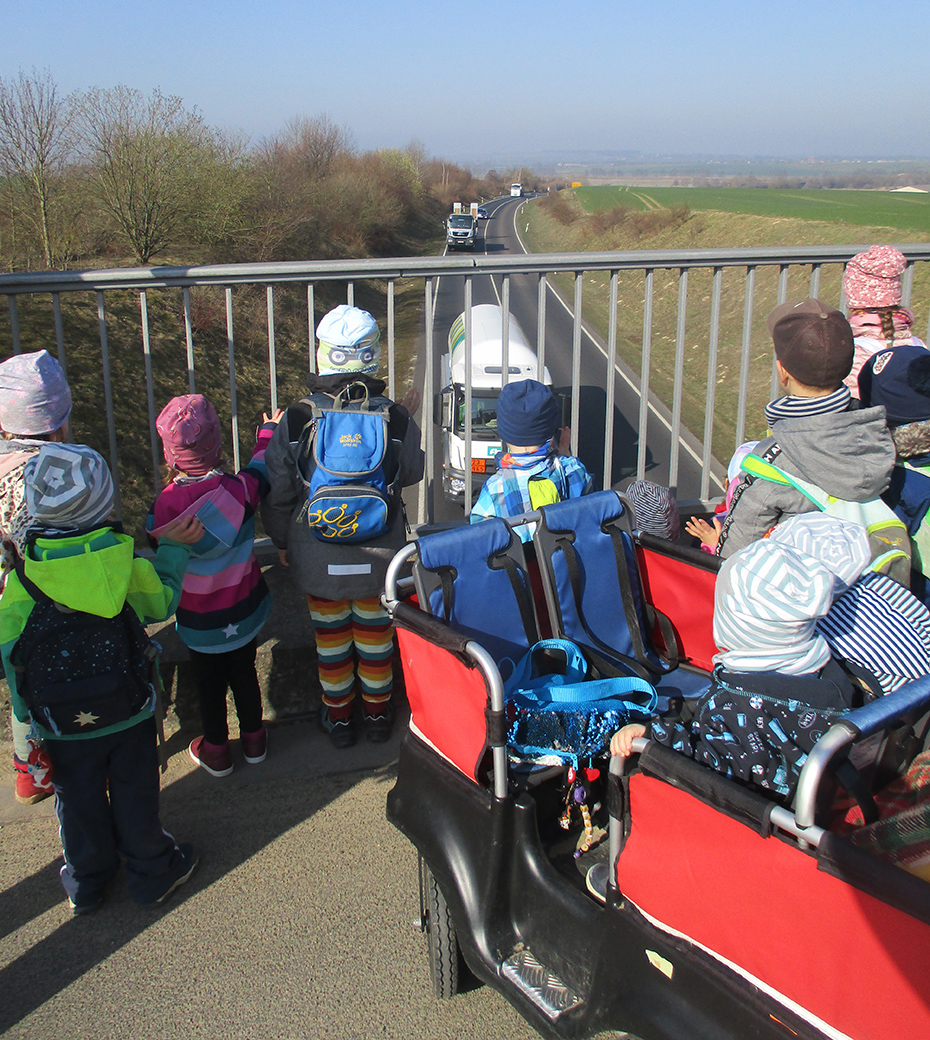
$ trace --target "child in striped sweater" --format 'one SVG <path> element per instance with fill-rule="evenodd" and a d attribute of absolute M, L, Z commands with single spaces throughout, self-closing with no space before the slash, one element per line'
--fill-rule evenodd
<path fill-rule="evenodd" d="M 158 417 L 157 430 L 162 438 L 168 481 L 149 513 L 146 530 L 154 544 L 166 526 L 181 518 L 196 516 L 206 529 L 203 537 L 193 546 L 176 615 L 178 634 L 189 649 L 199 696 L 204 735 L 190 743 L 189 753 L 193 761 L 217 778 L 229 775 L 233 768 L 228 735 L 226 689 L 232 689 L 245 761 L 253 765 L 265 760 L 267 735 L 263 724 L 261 694 L 255 667 L 258 634 L 269 614 L 272 600 L 253 551 L 256 508 L 268 489 L 264 461 L 264 451 L 283 412 L 264 414 L 251 462 L 235 476 L 222 471 L 222 431 L 213 405 L 199 393 L 172 398 Z"/>

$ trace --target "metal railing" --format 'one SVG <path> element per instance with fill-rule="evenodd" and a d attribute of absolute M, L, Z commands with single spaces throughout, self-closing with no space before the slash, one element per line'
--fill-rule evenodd
<path fill-rule="evenodd" d="M 429 478 L 421 485 L 417 519 L 421 524 L 434 518 L 435 488 L 429 476 L 435 472 L 434 395 L 437 387 L 437 335 L 443 351 L 448 330 L 434 328 L 438 280 L 444 276 L 465 276 L 465 301 L 471 301 L 474 279 L 488 274 L 500 278 L 504 328 L 510 320 L 511 279 L 522 275 L 536 279 L 537 318 L 536 345 L 541 368 L 545 365 L 547 317 L 551 291 L 566 278 L 570 287 L 572 400 L 573 448 L 578 445 L 581 333 L 594 324 L 610 370 L 624 370 L 641 392 L 635 427 L 639 436 L 636 477 L 645 477 L 650 414 L 662 410 L 671 431 L 670 484 L 678 483 L 680 445 L 691 442 L 701 461 L 700 499 L 707 499 L 721 468 L 714 456 L 714 446 L 724 460 L 745 437 L 753 382 L 774 395 L 770 341 L 759 337 L 758 326 L 770 307 L 787 299 L 791 279 L 804 295 L 818 296 L 824 271 L 829 271 L 832 287 L 826 301 L 843 306 L 838 286 L 843 263 L 867 246 L 854 246 L 417 258 L 25 273 L 0 275 L 0 293 L 8 299 L 8 328 L 0 321 L 0 354 L 50 346 L 34 330 L 22 336 L 19 301 L 22 297 L 49 296 L 58 358 L 66 371 L 74 345 L 67 342 L 61 296 L 78 293 L 94 293 L 110 464 L 119 487 L 120 448 L 128 431 L 117 429 L 113 392 L 113 368 L 123 362 L 109 351 L 108 296 L 123 290 L 139 293 L 138 347 L 144 363 L 146 408 L 153 488 L 157 488 L 161 451 L 154 424 L 157 413 L 149 294 L 154 290 L 179 290 L 181 313 L 159 319 L 173 321 L 185 355 L 188 392 L 195 392 L 200 374 L 215 367 L 218 358 L 201 354 L 191 308 L 191 289 L 218 286 L 225 298 L 226 377 L 228 385 L 233 464 L 238 468 L 241 460 L 239 387 L 236 371 L 236 297 L 246 287 L 264 287 L 269 406 L 278 407 L 278 364 L 284 350 L 292 361 L 295 351 L 307 349 L 307 369 L 315 366 L 315 288 L 324 283 L 345 283 L 345 300 L 353 304 L 357 283 L 376 284 L 384 295 L 387 393 L 396 397 L 395 286 L 403 278 L 423 281 L 423 411 L 420 417 Z M 731 337 L 739 326 L 737 389 L 724 408 L 732 424 L 724 444 L 714 432 L 719 393 L 722 316 L 726 308 L 743 312 L 727 326 Z M 905 306 L 911 302 L 917 274 L 921 282 L 915 331 L 930 330 L 930 268 L 930 244 L 898 245 L 909 261 L 903 285 Z M 299 292 L 306 301 L 306 340 L 300 348 L 276 341 L 275 321 L 281 293 Z M 603 486 L 611 484 L 615 379 L 607 379 Z M 674 332 L 668 332 L 662 402 L 651 379 L 657 370 L 657 317 L 661 308 Z M 707 358 L 705 371 L 694 370 L 686 346 L 698 312 L 701 316 L 700 359 Z M 618 347 L 622 329 L 627 342 L 640 341 L 639 357 L 622 360 Z M 699 304 L 689 303 L 689 280 L 701 277 L 703 295 Z M 762 276 L 777 279 L 774 298 L 758 288 Z M 635 307 L 620 303 L 621 289 L 639 301 L 639 313 L 630 316 Z M 584 293 L 585 278 L 607 278 L 594 293 Z M 693 414 L 685 417 L 683 405 L 690 399 Z M 658 276 L 666 277 L 667 289 L 655 286 Z"/>

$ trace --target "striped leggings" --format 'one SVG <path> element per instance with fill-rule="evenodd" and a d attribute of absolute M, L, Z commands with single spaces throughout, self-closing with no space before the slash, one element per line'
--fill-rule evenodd
<path fill-rule="evenodd" d="M 332 601 L 308 594 L 307 599 L 314 626 L 323 704 L 330 708 L 330 718 L 345 718 L 351 714 L 357 678 L 365 714 L 376 715 L 386 710 L 391 698 L 393 686 L 393 631 L 389 616 L 378 598 Z"/>

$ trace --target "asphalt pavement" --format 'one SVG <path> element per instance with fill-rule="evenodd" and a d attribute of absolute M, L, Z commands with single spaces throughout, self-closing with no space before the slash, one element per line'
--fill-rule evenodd
<path fill-rule="evenodd" d="M 431 993 L 425 937 L 412 925 L 419 912 L 416 852 L 384 817 L 407 716 L 401 688 L 397 695 L 400 712 L 391 741 L 378 746 L 362 739 L 352 750 L 336 751 L 318 727 L 319 690 L 311 627 L 305 603 L 276 561 L 263 571 L 277 601 L 259 647 L 258 668 L 269 729 L 268 757 L 261 765 L 247 765 L 233 740 L 234 772 L 218 780 L 192 764 L 185 749 L 198 732 L 194 689 L 185 665 L 186 654 L 169 623 L 159 634 L 170 703 L 166 721 L 167 770 L 162 777 L 162 823 L 179 841 L 193 841 L 202 857 L 193 878 L 159 911 L 143 911 L 132 902 L 122 876 L 113 883 L 102 909 L 90 916 L 73 918 L 58 879 L 61 855 L 53 798 L 28 807 L 14 802 L 11 741 L 0 741 L 0 1037 L 27 1040 L 255 1040 L 317 1040 L 432 1040 L 449 1037 L 528 1039 L 538 1036 L 493 990 L 477 986 L 442 1004 Z M 0 696 L 0 710 L 8 720 L 8 701 Z"/>
<path fill-rule="evenodd" d="M 31 807 L 16 804 L 11 782 L 0 789 L 0 1036 L 28 1040 L 155 1038 L 159 1040 L 235 1040 L 260 1037 L 353 1040 L 458 1037 L 528 1039 L 538 1035 L 491 989 L 476 986 L 447 1003 L 435 1000 L 430 987 L 425 939 L 411 924 L 419 914 L 416 853 L 384 817 L 385 798 L 392 785 L 403 719 L 390 743 L 335 751 L 312 719 L 271 726 L 267 761 L 254 767 L 244 763 L 235 744 L 233 775 L 219 780 L 196 768 L 185 753 L 188 735 L 179 730 L 169 737 L 170 757 L 162 788 L 162 823 L 180 840 L 193 840 L 202 856 L 196 873 L 162 910 L 144 911 L 132 902 L 122 876 L 115 881 L 103 906 L 94 916 L 72 917 L 58 880 L 61 855 L 52 798 Z M 11 746 L 6 742 L 0 752 L 10 764 Z"/>

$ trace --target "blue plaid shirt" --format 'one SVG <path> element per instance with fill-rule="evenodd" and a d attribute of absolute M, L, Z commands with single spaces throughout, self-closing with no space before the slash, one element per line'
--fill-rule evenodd
<path fill-rule="evenodd" d="M 507 518 L 531 511 L 529 480 L 538 476 L 550 479 L 558 490 L 561 500 L 579 497 L 594 490 L 594 480 L 582 463 L 575 457 L 557 455 L 551 445 L 547 444 L 530 453 L 522 454 L 507 453 L 497 456 L 498 471 L 486 479 L 470 514 L 470 522 L 474 523 L 492 516 Z M 530 541 L 533 532 L 524 526 L 519 531 L 522 541 Z"/>

